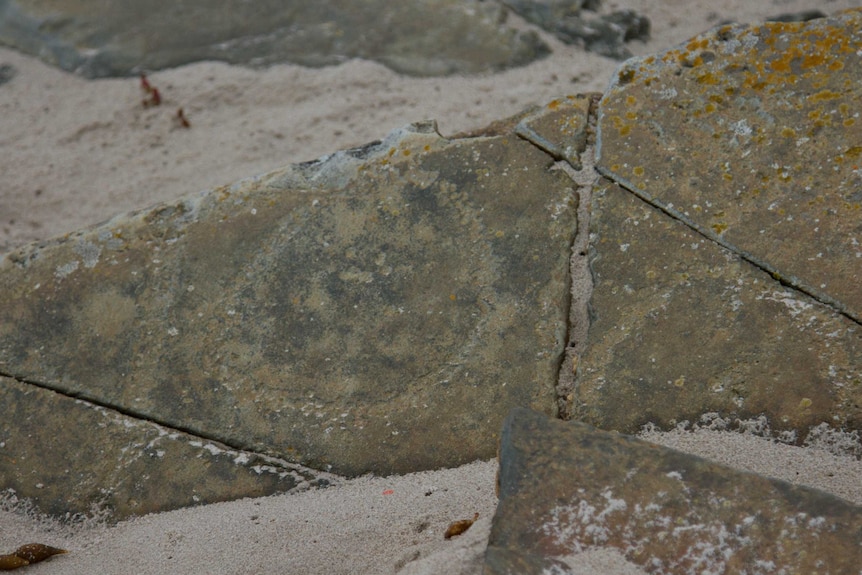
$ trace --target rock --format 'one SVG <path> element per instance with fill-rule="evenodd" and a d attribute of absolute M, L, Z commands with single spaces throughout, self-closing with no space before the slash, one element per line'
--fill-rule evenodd
<path fill-rule="evenodd" d="M 825 493 L 722 466 L 691 455 L 618 434 L 601 431 L 579 422 L 564 422 L 518 407 L 505 420 L 500 443 L 499 504 L 493 520 L 485 562 L 484 574 L 567 572 L 579 562 L 579 555 L 599 549 L 614 549 L 648 573 L 744 573 L 759 569 L 777 573 L 852 573 L 862 564 L 862 508 Z"/>
<path fill-rule="evenodd" d="M 594 238 L 592 267 L 595 286 L 590 303 L 592 315 L 587 349 L 580 360 L 573 409 L 575 418 L 608 429 L 634 432 L 650 421 L 666 429 L 685 419 L 695 421 L 705 412 L 718 412 L 726 417 L 747 419 L 764 413 L 777 431 L 795 431 L 801 441 L 809 429 L 827 420 L 831 425 L 857 430 L 862 424 L 860 388 L 862 347 L 857 324 L 796 290 L 786 287 L 763 271 L 618 186 L 607 183 L 593 192 L 591 230 Z"/>
<path fill-rule="evenodd" d="M 0 64 L 0 86 L 7 83 L 13 79 L 17 72 L 16 68 L 9 64 Z"/>
<path fill-rule="evenodd" d="M 152 423 L 31 385 L 0 376 L 0 402 L 4 407 L 4 416 L 0 422 L 0 486 L 6 493 L 29 499 L 42 512 L 58 516 L 93 515 L 116 521 L 126 517 L 221 501 L 280 493 L 293 493 L 332 484 L 337 478 L 271 458 L 231 449 L 226 446 Z"/>
<path fill-rule="evenodd" d="M 803 22 L 827 17 L 827 14 L 818 9 L 813 9 L 811 10 L 805 10 L 797 12 L 783 13 L 767 18 L 767 21 L 776 22 Z"/>
<path fill-rule="evenodd" d="M 179 3 L 163 0 L 150 1 L 144 6 L 134 0 L 114 1 L 108 11 L 97 0 L 81 0 L 72 4 L 58 0 L 0 1 L 0 43 L 40 57 L 62 69 L 79 73 L 89 78 L 127 75 L 148 70 L 155 70 L 207 59 L 257 66 L 289 62 L 310 66 L 333 65 L 354 57 L 376 60 L 401 73 L 424 76 L 482 72 L 522 65 L 548 54 L 549 48 L 533 33 L 522 33 L 501 24 L 507 13 L 498 3 L 472 0 L 409 0 L 404 2 L 332 0 L 259 1 L 251 3 L 240 0 L 192 0 Z"/>
<path fill-rule="evenodd" d="M 862 207 L 858 164 L 862 126 L 851 110 L 862 92 L 859 81 L 862 11 L 855 10 L 836 17 L 804 23 L 768 23 L 752 27 L 719 27 L 663 54 L 630 60 L 619 71 L 600 105 L 598 171 L 629 189 L 641 190 L 662 205 L 671 207 L 707 237 L 732 246 L 752 261 L 858 321 L 862 318 L 862 292 L 856 288 L 862 280 L 861 249 L 857 244 Z"/>
<path fill-rule="evenodd" d="M 648 40 L 650 32 L 650 23 L 647 18 L 638 14 L 633 10 L 621 10 L 610 13 L 589 17 L 581 10 L 596 11 L 601 3 L 597 0 L 503 0 L 503 3 L 527 20 L 553 33 L 564 42 L 570 44 L 583 44 L 587 50 L 616 59 L 621 60 L 631 57 L 631 52 L 624 46 L 625 42 L 635 39 Z"/>
<path fill-rule="evenodd" d="M 686 46 L 623 64 L 599 106 L 597 167 L 606 178 L 593 195 L 591 262 L 595 284 L 589 340 L 579 365 L 572 408 L 574 417 L 603 428 L 632 432 L 648 421 L 665 428 L 712 411 L 733 419 L 766 415 L 773 429 L 801 443 L 810 429 L 822 423 L 849 430 L 862 428 L 862 342 L 860 338 L 862 259 L 857 239 L 862 239 L 862 201 L 857 158 L 862 127 L 851 111 L 860 94 L 860 11 L 806 24 L 765 24 L 753 27 L 722 27 L 691 40 Z"/>
<path fill-rule="evenodd" d="M 439 136 L 432 122 L 394 132 L 384 140 L 133 214 L 121 215 L 97 227 L 7 254 L 0 262 L 0 365 L 5 375 L 139 419 L 229 447 L 345 475 L 402 473 L 457 465 L 494 455 L 498 427 L 511 406 L 527 406 L 551 414 L 556 411 L 555 382 L 566 339 L 568 308 L 568 263 L 576 230 L 577 197 L 571 180 L 546 152 L 512 133 L 448 141 Z M 554 103 L 528 121 L 534 133 L 570 154 L 584 142 L 587 104 L 571 99 Z M 65 465 L 87 469 L 102 463 L 68 454 Z M 41 424 L 50 429 L 66 428 L 63 419 Z M 580 130 L 572 117 L 581 113 Z"/>

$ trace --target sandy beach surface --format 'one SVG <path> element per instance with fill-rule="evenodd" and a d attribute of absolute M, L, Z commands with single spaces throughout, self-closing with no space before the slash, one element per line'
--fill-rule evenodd
<path fill-rule="evenodd" d="M 0 63 L 15 68 L 14 79 L 0 87 L 0 253 L 27 242 L 41 240 L 105 220 L 116 213 L 137 209 L 380 138 L 413 120 L 436 119 L 444 136 L 474 129 L 561 95 L 604 90 L 618 62 L 560 43 L 544 32 L 553 55 L 523 68 L 477 77 L 415 78 L 401 76 L 374 62 L 356 61 L 318 70 L 285 64 L 258 71 L 209 61 L 148 75 L 163 97 L 163 106 L 144 108 L 138 79 L 85 80 L 8 49 L 0 48 Z M 0 554 L 32 540 L 68 549 L 70 553 L 27 568 L 26 573 L 307 573 L 478 573 L 495 506 L 495 460 L 452 469 L 386 478 L 362 477 L 331 488 L 301 494 L 222 503 L 138 518 L 109 527 L 95 519 L 71 525 L 38 515 L 21 502 L 7 497 L 0 515 Z M 862 467 L 849 434 L 824 435 L 818 443 L 804 447 L 782 445 L 756 435 L 705 429 L 644 433 L 647 439 L 744 469 L 820 488 L 862 505 Z M 628 46 L 637 54 L 659 52 L 723 21 L 755 22 L 777 14 L 815 8 L 830 12 L 860 4 L 848 1 L 633 0 L 605 3 L 605 9 L 631 7 L 652 20 L 652 40 Z M 616 553 L 598 550 L 571 559 L 572 573 L 630 574 L 643 572 Z M 471 517 L 479 512 L 479 520 L 465 535 L 445 541 L 443 533 L 450 522 Z M 181 107 L 191 127 L 182 127 L 175 114 Z"/>

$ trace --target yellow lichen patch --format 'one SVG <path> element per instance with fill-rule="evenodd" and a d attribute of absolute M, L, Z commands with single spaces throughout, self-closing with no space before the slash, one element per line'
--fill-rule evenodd
<path fill-rule="evenodd" d="M 789 138 L 794 138 L 796 137 L 796 133 L 793 129 L 788 127 L 784 127 L 781 131 L 781 135 L 784 137 Z"/>
<path fill-rule="evenodd" d="M 800 401 L 799 405 L 799 409 L 806 409 L 812 406 L 813 401 L 809 398 L 804 398 Z"/>
<path fill-rule="evenodd" d="M 639 177 L 641 177 L 644 175 L 644 171 L 643 167 L 639 166 L 635 166 L 633 169 L 633 174 Z"/>
<path fill-rule="evenodd" d="M 839 94 L 830 90 L 823 90 L 815 94 L 808 96 L 809 101 L 820 101 L 836 99 L 842 96 Z"/>
<path fill-rule="evenodd" d="M 636 76 L 635 70 L 630 69 L 626 69 L 620 71 L 618 75 L 618 80 L 620 84 L 627 84 L 633 82 Z"/>
<path fill-rule="evenodd" d="M 701 84 L 710 85 L 715 85 L 719 83 L 719 80 L 717 76 L 711 72 L 707 72 L 697 77 L 697 82 Z"/>
<path fill-rule="evenodd" d="M 559 108 L 560 104 L 559 100 L 555 99 L 548 103 L 547 108 L 550 110 L 556 110 Z"/>
<path fill-rule="evenodd" d="M 404 149 L 402 153 L 405 157 L 410 155 L 411 153 L 412 152 L 408 149 Z"/>
<path fill-rule="evenodd" d="M 637 100 L 634 96 L 630 95 L 629 94 L 626 98 L 626 104 L 630 106 L 634 106 L 637 102 Z"/>
<path fill-rule="evenodd" d="M 711 227 L 715 232 L 716 233 L 720 235 L 721 234 L 728 229 L 728 225 L 726 223 L 720 222 L 719 223 L 715 223 L 711 225 Z"/>
<path fill-rule="evenodd" d="M 621 136 L 624 136 L 629 134 L 631 130 L 631 125 L 626 123 L 621 117 L 617 116 L 613 116 L 611 119 L 615 128 L 616 128 Z"/>
<path fill-rule="evenodd" d="M 709 46 L 709 42 L 707 38 L 702 37 L 699 39 L 696 37 L 687 44 L 686 49 L 690 52 L 700 49 L 701 51 Z"/>

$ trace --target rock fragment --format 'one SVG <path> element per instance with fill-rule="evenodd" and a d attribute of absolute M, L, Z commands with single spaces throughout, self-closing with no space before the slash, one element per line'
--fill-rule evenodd
<path fill-rule="evenodd" d="M 740 573 L 761 569 L 773 572 L 826 573 L 852 573 L 862 564 L 862 508 L 823 492 L 740 471 L 630 437 L 601 431 L 579 422 L 561 422 L 525 409 L 515 409 L 506 419 L 501 436 L 499 486 L 500 502 L 492 524 L 484 574 L 564 572 L 577 565 L 579 554 L 611 548 L 648 573 L 682 574 L 695 572 Z"/>
<path fill-rule="evenodd" d="M 42 512 L 59 517 L 96 516 L 113 522 L 132 516 L 215 502 L 280 493 L 293 493 L 331 485 L 337 478 L 283 461 L 233 449 L 225 445 L 134 418 L 44 389 L 0 377 L 0 401 L 7 415 L 0 422 L 0 493 L 29 500 Z"/>
<path fill-rule="evenodd" d="M 631 57 L 631 53 L 625 46 L 626 42 L 637 39 L 646 40 L 650 35 L 650 22 L 647 18 L 630 9 L 620 10 L 605 14 L 597 14 L 600 4 L 600 0 L 503 0 L 504 4 L 529 21 L 553 33 L 562 41 L 569 44 L 582 44 L 589 51 L 620 60 Z"/>

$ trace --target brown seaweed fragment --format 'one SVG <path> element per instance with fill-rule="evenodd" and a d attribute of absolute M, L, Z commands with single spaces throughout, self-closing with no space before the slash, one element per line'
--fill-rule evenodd
<path fill-rule="evenodd" d="M 456 521 L 450 524 L 444 534 L 444 538 L 448 540 L 452 537 L 460 535 L 467 531 L 478 518 L 480 513 L 475 513 L 473 518 Z"/>
<path fill-rule="evenodd" d="M 11 554 L 4 555 L 0 555 L 0 570 L 10 570 L 14 569 L 42 561 L 54 555 L 68 553 L 65 550 L 42 544 L 36 543 L 29 543 L 21 546 Z"/>
<path fill-rule="evenodd" d="M 29 565 L 29 562 L 26 560 L 21 558 L 14 554 L 8 554 L 6 555 L 0 555 L 0 570 L 10 570 Z"/>

